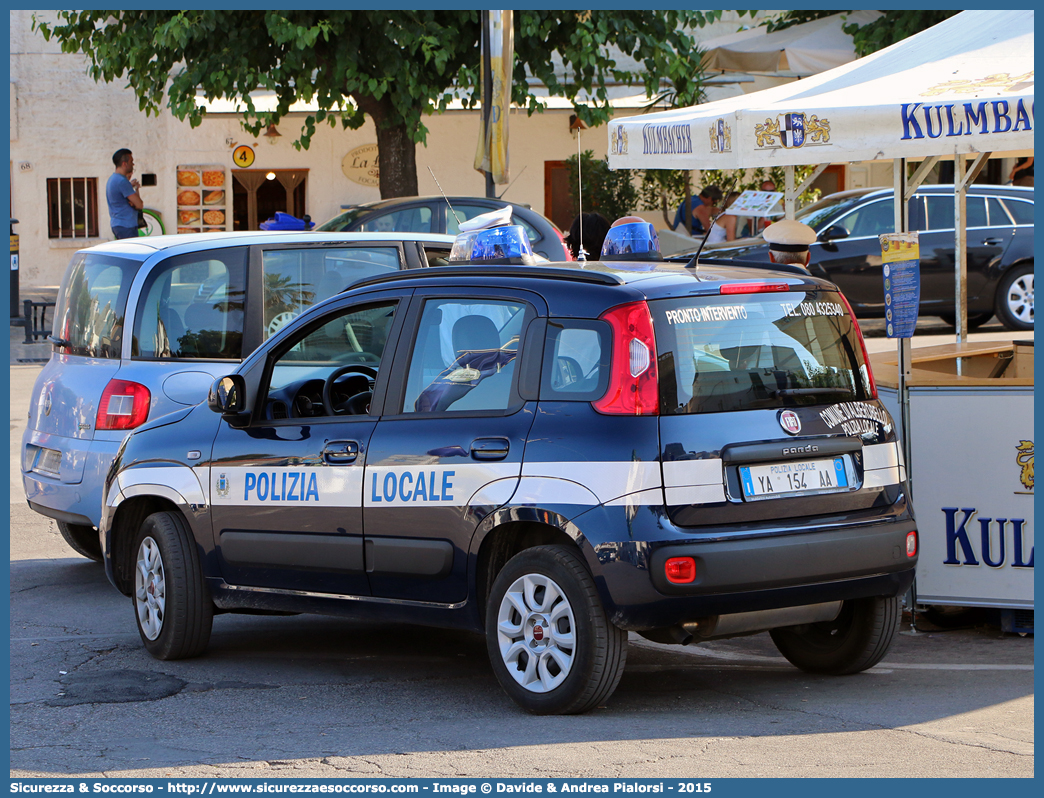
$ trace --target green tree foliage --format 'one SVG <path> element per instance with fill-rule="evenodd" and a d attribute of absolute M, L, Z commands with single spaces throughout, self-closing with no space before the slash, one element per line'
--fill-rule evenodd
<path fill-rule="evenodd" d="M 937 24 L 958 13 L 958 10 L 916 10 L 896 11 L 883 11 L 883 16 L 864 26 L 853 24 L 843 26 L 844 32 L 852 35 L 857 55 L 861 57 L 884 48 Z"/>
<path fill-rule="evenodd" d="M 632 174 L 635 170 L 610 170 L 607 159 L 595 160 L 593 151 L 587 150 L 581 154 L 579 161 L 582 167 L 582 197 L 583 209 L 585 213 L 596 211 L 600 213 L 610 222 L 618 218 L 631 214 L 638 204 L 639 192 L 634 184 Z M 573 212 L 578 213 L 580 209 L 580 189 L 577 166 L 579 160 L 575 155 L 566 160 L 570 170 L 570 190 L 573 201 Z"/>
<path fill-rule="evenodd" d="M 701 188 L 708 185 L 718 185 L 726 198 L 731 191 L 760 190 L 761 183 L 767 180 L 773 181 L 777 191 L 784 192 L 785 180 L 785 170 L 782 165 L 769 168 L 760 167 L 749 170 L 702 170 L 701 175 Z M 810 204 L 818 200 L 822 191 L 818 189 L 808 189 L 798 197 L 798 208 Z M 815 165 L 795 166 L 795 185 L 798 186 L 816 169 Z"/>
<path fill-rule="evenodd" d="M 126 80 L 145 114 L 158 114 L 165 105 L 174 116 L 197 127 L 204 116 L 198 99 L 236 98 L 242 102 L 244 128 L 255 135 L 288 114 L 291 103 L 301 100 L 316 104 L 319 110 L 307 116 L 294 146 L 307 148 L 318 123 L 358 129 L 369 116 L 377 127 L 382 197 L 417 195 L 416 144 L 426 142 L 425 115 L 441 111 L 458 95 L 468 108 L 480 103 L 480 15 L 478 11 L 356 11 L 166 10 L 96 11 L 58 11 L 56 24 L 34 19 L 34 26 L 46 39 L 57 38 L 64 52 L 85 54 L 90 76 L 97 81 Z M 530 90 L 526 74 L 537 77 L 553 94 L 573 101 L 577 115 L 588 125 L 604 123 L 612 116 L 606 85 L 619 82 L 643 85 L 651 97 L 666 93 L 680 105 L 695 104 L 701 91 L 698 45 L 688 31 L 720 17 L 721 11 L 515 11 L 515 62 L 511 100 L 532 114 L 544 106 Z M 258 112 L 249 94 L 260 89 L 275 92 L 278 104 L 272 112 Z M 638 62 L 639 70 L 627 71 L 610 55 L 610 44 Z M 555 73 L 552 54 L 557 54 L 568 78 L 562 81 Z M 582 103 L 576 98 L 582 89 L 593 101 Z"/>

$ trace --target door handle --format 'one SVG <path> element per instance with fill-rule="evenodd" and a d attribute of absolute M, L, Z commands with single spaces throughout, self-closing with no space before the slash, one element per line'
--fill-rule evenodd
<path fill-rule="evenodd" d="M 359 444 L 354 441 L 331 441 L 326 444 L 323 450 L 323 460 L 328 463 L 333 464 L 344 464 L 353 462 L 357 459 L 360 449 Z"/>
<path fill-rule="evenodd" d="M 502 460 L 506 458 L 509 452 L 509 440 L 501 438 L 484 438 L 474 440 L 471 445 L 471 455 L 473 459 L 489 461 L 496 460 Z"/>
<path fill-rule="evenodd" d="M 1003 244 L 1003 239 L 999 238 L 991 237 L 983 240 L 983 245 L 993 246 L 997 246 Z"/>

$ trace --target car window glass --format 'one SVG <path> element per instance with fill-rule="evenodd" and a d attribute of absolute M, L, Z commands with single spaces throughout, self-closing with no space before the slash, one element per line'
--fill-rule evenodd
<path fill-rule="evenodd" d="M 432 209 L 428 206 L 423 205 L 409 207 L 392 212 L 370 217 L 361 225 L 360 230 L 367 232 L 419 232 L 426 233 L 435 232 L 432 228 Z"/>
<path fill-rule="evenodd" d="M 366 213 L 367 209 L 358 207 L 344 211 L 331 219 L 317 226 L 315 231 L 326 232 L 338 232 L 350 230 L 357 218 Z"/>
<path fill-rule="evenodd" d="M 1018 225 L 1033 225 L 1033 203 L 1024 201 L 1009 199 L 1005 199 L 1004 203 L 1007 208 Z"/>
<path fill-rule="evenodd" d="M 451 249 L 446 247 L 434 247 L 424 246 L 424 253 L 429 267 L 444 266 L 449 265 L 449 258 L 451 253 Z"/>
<path fill-rule="evenodd" d="M 348 285 L 370 276 L 400 269 L 400 252 L 397 246 L 383 247 L 347 247 L 341 248 L 315 247 L 264 251 L 262 260 L 264 307 L 264 338 L 269 337 L 307 308 L 344 290 Z"/>
<path fill-rule="evenodd" d="M 144 287 L 135 322 L 132 355 L 145 358 L 177 358 L 240 359 L 242 355 L 248 250 L 244 248 L 229 248 L 193 253 L 173 258 L 153 269 Z"/>
<path fill-rule="evenodd" d="M 1007 226 L 1011 225 L 1011 220 L 1002 203 L 995 197 L 988 197 L 987 200 L 990 226 Z"/>
<path fill-rule="evenodd" d="M 92 357 L 117 359 L 121 357 L 123 325 L 129 287 L 140 265 L 139 261 L 80 252 L 75 256 L 62 284 L 54 318 L 54 335 L 70 344 L 62 349 L 67 353 Z"/>
<path fill-rule="evenodd" d="M 324 389 L 330 381 L 329 400 L 334 415 L 357 415 L 367 413 L 376 373 L 380 368 L 396 307 L 395 301 L 372 305 L 347 307 L 325 316 L 319 324 L 297 334 L 273 365 L 266 397 L 265 416 L 268 420 L 330 416 L 324 404 Z"/>
<path fill-rule="evenodd" d="M 458 235 L 460 222 L 465 221 L 479 215 L 491 212 L 494 208 L 483 206 L 460 204 L 453 204 L 453 211 L 447 210 L 447 234 Z M 513 214 L 511 223 L 521 225 L 532 243 L 540 240 L 540 234 L 533 226 L 520 218 L 518 214 Z"/>
<path fill-rule="evenodd" d="M 876 201 L 860 207 L 844 216 L 837 222 L 847 229 L 851 237 L 874 236 L 894 232 L 894 205 L 892 199 Z"/>
<path fill-rule="evenodd" d="M 862 195 L 830 195 L 798 211 L 795 216 L 796 220 L 808 225 L 818 231 L 827 220 L 838 215 L 848 208 L 862 201 Z"/>
<path fill-rule="evenodd" d="M 549 321 L 547 330 L 540 396 L 541 400 L 593 400 L 603 395 L 608 384 L 611 335 L 607 323 L 598 321 Z"/>
<path fill-rule="evenodd" d="M 966 227 L 984 227 L 988 226 L 986 205 L 986 198 L 982 196 L 967 196 L 966 201 Z"/>
<path fill-rule="evenodd" d="M 840 295 L 824 288 L 781 294 L 747 294 L 730 297 L 693 297 L 650 301 L 656 335 L 662 413 L 674 415 L 799 406 L 869 399 L 869 366 L 863 360 L 857 329 Z"/>
<path fill-rule="evenodd" d="M 428 300 L 424 307 L 411 356 L 403 409 L 403 413 L 491 410 L 507 410 L 512 404 L 514 376 L 522 321 L 525 316 L 525 304 L 491 300 L 479 303 L 462 299 Z"/>
<path fill-rule="evenodd" d="M 954 204 L 953 196 L 929 195 L 925 198 L 927 202 L 928 230 L 951 230 L 955 227 Z M 973 198 L 968 196 L 967 201 L 969 206 L 973 204 Z M 966 226 L 971 226 L 969 221 Z"/>

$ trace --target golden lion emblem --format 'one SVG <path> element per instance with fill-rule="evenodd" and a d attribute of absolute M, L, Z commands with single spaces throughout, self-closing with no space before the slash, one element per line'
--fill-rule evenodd
<path fill-rule="evenodd" d="M 1034 486 L 1034 446 L 1032 441 L 1028 441 L 1022 440 L 1017 447 L 1016 461 L 1021 467 L 1020 480 L 1023 486 L 1029 490 L 1032 490 Z"/>
<path fill-rule="evenodd" d="M 776 143 L 775 138 L 779 136 L 780 132 L 778 120 L 766 119 L 765 124 L 756 124 L 755 130 L 757 146 L 760 148 Z"/>
<path fill-rule="evenodd" d="M 830 124 L 828 120 L 821 120 L 815 115 L 811 115 L 807 122 L 807 134 L 812 142 L 828 143 L 830 139 Z"/>

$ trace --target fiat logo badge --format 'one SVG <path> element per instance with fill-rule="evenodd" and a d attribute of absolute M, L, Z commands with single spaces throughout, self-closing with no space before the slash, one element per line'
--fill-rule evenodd
<path fill-rule="evenodd" d="M 542 627 L 539 625 L 535 625 L 533 629 L 533 636 L 534 640 L 538 641 L 542 640 L 544 636 Z"/>
<path fill-rule="evenodd" d="M 781 412 L 779 416 L 779 422 L 784 430 L 791 435 L 795 435 L 799 433 L 801 429 L 801 425 L 799 417 L 793 411 L 787 410 Z"/>

